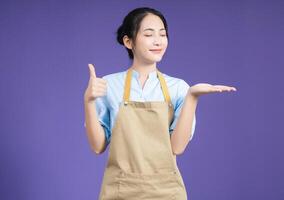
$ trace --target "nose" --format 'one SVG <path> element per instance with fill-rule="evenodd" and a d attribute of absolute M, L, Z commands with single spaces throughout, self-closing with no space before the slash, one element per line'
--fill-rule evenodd
<path fill-rule="evenodd" d="M 154 42 L 153 40 L 154 45 L 161 45 L 161 37 L 160 36 L 156 36 L 155 38 L 154 36 Z"/>
<path fill-rule="evenodd" d="M 162 38 L 158 35 L 155 35 L 153 43 L 154 43 L 154 45 L 160 46 L 162 42 Z"/>

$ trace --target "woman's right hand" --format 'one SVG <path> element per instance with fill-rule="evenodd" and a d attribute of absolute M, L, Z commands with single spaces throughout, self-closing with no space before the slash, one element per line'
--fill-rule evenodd
<path fill-rule="evenodd" d="M 107 87 L 107 81 L 101 78 L 96 77 L 96 75 L 95 68 L 93 64 L 88 64 L 90 75 L 89 83 L 84 95 L 84 101 L 88 103 L 94 101 L 97 97 L 101 97 L 106 95 Z"/>

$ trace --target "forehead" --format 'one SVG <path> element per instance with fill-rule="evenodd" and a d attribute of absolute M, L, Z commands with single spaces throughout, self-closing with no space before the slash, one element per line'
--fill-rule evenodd
<path fill-rule="evenodd" d="M 160 18 L 160 17 L 157 16 L 152 14 L 149 14 L 145 16 L 141 22 L 140 29 L 140 31 L 143 31 L 144 29 L 151 28 L 161 30 L 159 29 L 165 28 L 163 22 Z"/>

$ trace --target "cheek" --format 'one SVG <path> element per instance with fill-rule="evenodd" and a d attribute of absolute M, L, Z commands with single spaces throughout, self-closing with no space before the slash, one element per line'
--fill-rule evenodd
<path fill-rule="evenodd" d="M 163 41 L 164 46 L 167 47 L 168 45 L 168 39 L 166 37 Z"/>
<path fill-rule="evenodd" d="M 153 47 L 152 42 L 151 40 L 145 40 L 141 43 L 140 44 L 140 49 L 145 52 L 148 52 L 150 48 L 151 49 Z"/>
<path fill-rule="evenodd" d="M 153 39 L 149 37 L 149 38 L 144 39 L 144 47 L 150 48 L 149 49 L 153 47 Z"/>
<path fill-rule="evenodd" d="M 138 48 L 142 50 L 145 50 L 151 48 L 152 42 L 153 41 L 149 38 L 139 38 L 138 40 L 137 38 L 137 43 L 136 43 Z"/>

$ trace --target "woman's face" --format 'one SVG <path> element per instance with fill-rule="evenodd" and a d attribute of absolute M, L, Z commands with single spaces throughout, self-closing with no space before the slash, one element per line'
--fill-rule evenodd
<path fill-rule="evenodd" d="M 145 16 L 141 22 L 140 28 L 137 34 L 135 45 L 132 50 L 134 51 L 134 59 L 138 59 L 142 61 L 143 62 L 151 63 L 155 62 L 159 62 L 162 58 L 166 50 L 168 43 L 168 41 L 165 28 L 163 23 L 161 19 L 157 16 L 152 14 L 149 14 Z"/>

